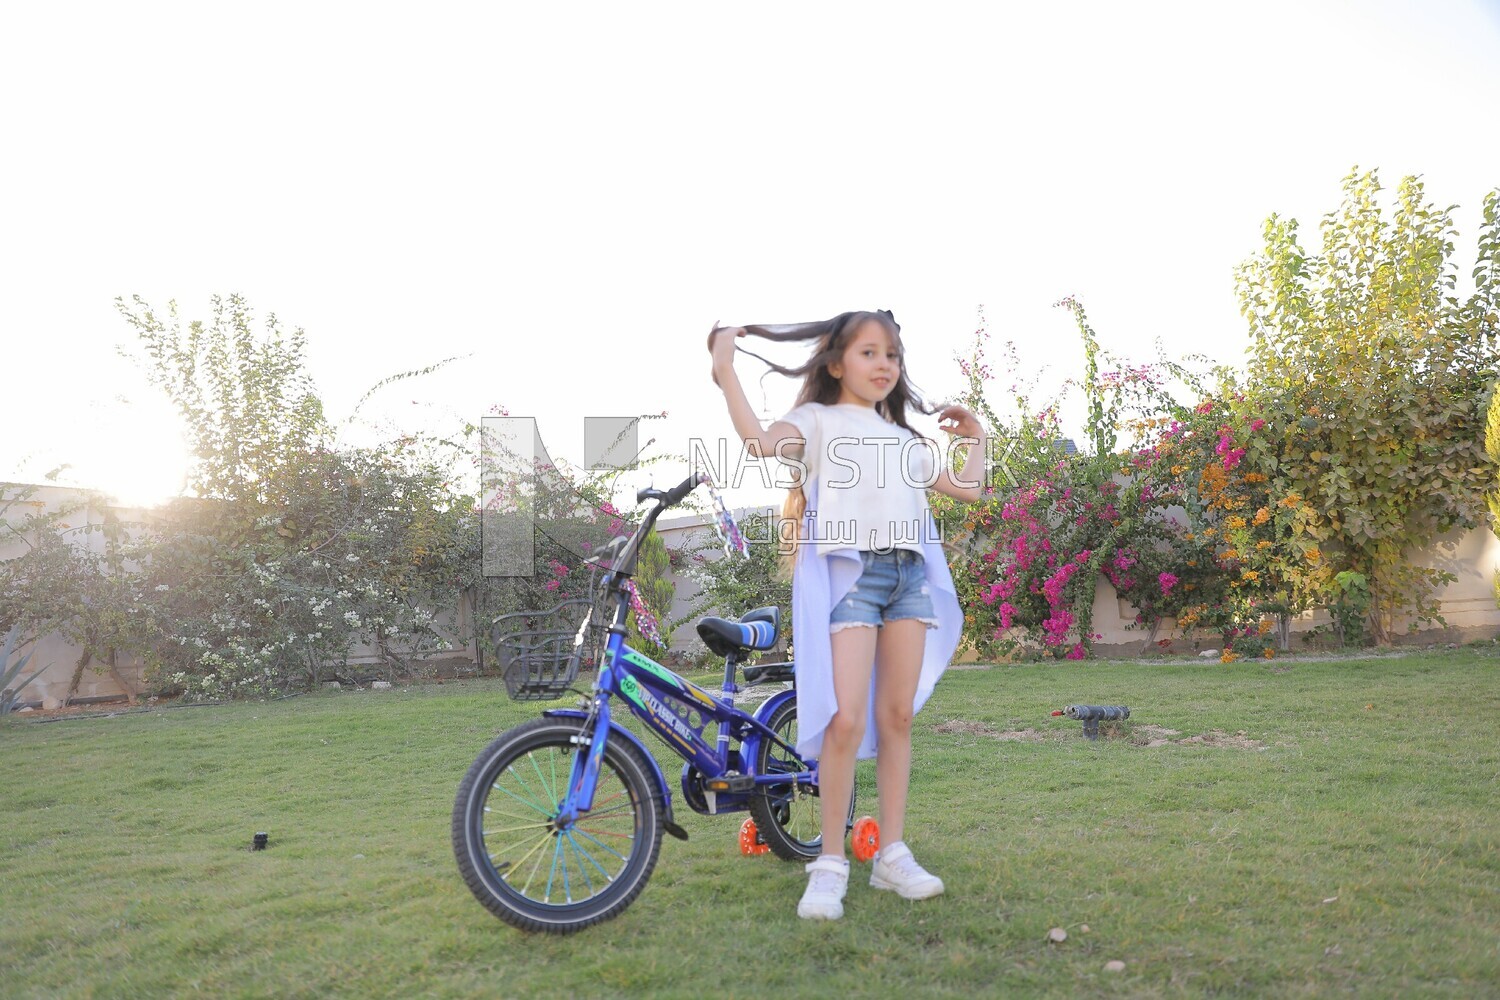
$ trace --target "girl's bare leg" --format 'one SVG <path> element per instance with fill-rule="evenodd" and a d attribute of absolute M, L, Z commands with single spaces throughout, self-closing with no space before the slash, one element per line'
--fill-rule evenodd
<path fill-rule="evenodd" d="M 818 761 L 819 787 L 823 837 L 822 854 L 844 856 L 844 835 L 854 783 L 856 754 L 864 735 L 877 642 L 877 628 L 854 626 L 830 634 L 834 688 L 838 708 L 824 733 L 822 750 Z"/>
<path fill-rule="evenodd" d="M 876 651 L 876 697 L 875 714 L 878 750 L 877 761 L 880 837 L 882 844 L 892 844 L 903 840 L 911 761 L 911 735 L 913 702 L 921 670 L 927 626 L 915 618 L 887 622 L 880 633 Z"/>

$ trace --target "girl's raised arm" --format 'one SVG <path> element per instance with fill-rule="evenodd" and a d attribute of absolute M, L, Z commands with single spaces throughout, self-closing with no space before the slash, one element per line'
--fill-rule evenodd
<path fill-rule="evenodd" d="M 982 498 L 986 482 L 986 439 L 983 426 L 971 411 L 961 405 L 948 405 L 939 412 L 940 428 L 954 438 L 968 441 L 962 468 L 956 475 L 947 468 L 942 469 L 933 488 L 938 492 L 964 502 L 976 502 Z"/>
<path fill-rule="evenodd" d="M 802 458 L 805 441 L 801 431 L 794 425 L 785 421 L 774 421 L 769 428 L 763 428 L 752 407 L 734 370 L 735 342 L 738 337 L 746 335 L 744 329 L 737 327 L 720 327 L 716 324 L 709 337 L 709 348 L 713 357 L 713 377 L 724 393 L 735 430 L 746 444 L 754 443 L 761 457 L 783 457 L 795 460 Z"/>

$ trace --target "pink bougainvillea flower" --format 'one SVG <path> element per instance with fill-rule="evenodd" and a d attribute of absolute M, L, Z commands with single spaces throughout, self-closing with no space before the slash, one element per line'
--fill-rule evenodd
<path fill-rule="evenodd" d="M 1167 572 L 1159 573 L 1158 580 L 1161 592 L 1165 597 L 1171 590 L 1178 582 L 1178 577 L 1171 573 Z"/>
<path fill-rule="evenodd" d="M 1069 660 L 1082 660 L 1087 656 L 1082 643 L 1076 643 L 1066 655 L 1065 658 Z"/>
<path fill-rule="evenodd" d="M 1061 603 L 1061 597 L 1062 591 L 1071 576 L 1076 572 L 1078 565 L 1073 562 L 1067 562 L 1059 570 L 1042 585 L 1042 590 L 1048 601 L 1054 608 Z"/>
<path fill-rule="evenodd" d="M 1061 645 L 1074 622 L 1073 615 L 1069 611 L 1060 608 L 1055 610 L 1053 616 L 1042 623 L 1045 636 L 1044 641 L 1046 645 L 1053 646 Z"/>

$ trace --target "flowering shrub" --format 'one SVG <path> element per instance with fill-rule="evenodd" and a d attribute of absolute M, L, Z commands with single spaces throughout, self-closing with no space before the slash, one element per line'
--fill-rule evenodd
<path fill-rule="evenodd" d="M 1101 373 L 1092 363 L 1091 418 L 1122 422 L 1135 441 L 1124 453 L 1046 455 L 1034 441 L 1057 434 L 1052 410 L 995 431 L 1002 438 L 1029 440 L 1020 460 L 992 472 L 991 486 L 981 503 L 960 507 L 940 499 L 934 502 L 956 552 L 955 578 L 966 609 L 966 644 L 984 656 L 1005 655 L 1023 647 L 1057 659 L 1086 657 L 1098 635 L 1092 628 L 1093 601 L 1099 575 L 1139 613 L 1136 622 L 1152 642 L 1162 621 L 1172 619 L 1185 631 L 1208 631 L 1236 658 L 1268 647 L 1272 616 L 1306 608 L 1325 571 L 1305 528 L 1313 513 L 1297 494 L 1278 494 L 1267 471 L 1266 420 L 1250 413 L 1231 386 L 1190 406 L 1177 403 L 1162 388 L 1168 374 L 1202 389 L 1181 366 L 1123 366 Z M 1093 335 L 1077 303 L 1067 299 L 1088 345 Z M 1115 436 L 1090 429 L 1096 447 L 1115 443 Z M 971 395 L 984 389 L 971 375 Z"/>
<path fill-rule="evenodd" d="M 462 506 L 447 507 L 439 471 L 402 467 L 390 456 L 348 450 L 309 455 L 299 475 L 284 468 L 275 497 L 257 503 L 249 499 L 181 500 L 166 508 L 128 546 L 140 569 L 129 577 L 129 626 L 119 638 L 120 644 L 143 654 L 158 686 L 204 696 L 264 693 L 309 685 L 342 672 L 354 646 L 372 646 L 385 660 L 387 671 L 411 670 L 411 657 L 446 648 L 453 640 L 432 609 L 455 604 L 454 569 L 464 554 L 451 546 L 469 512 Z"/>
<path fill-rule="evenodd" d="M 1082 659 L 1098 636 L 1091 628 L 1097 578 L 1102 574 L 1119 594 L 1141 610 L 1141 624 L 1154 623 L 1194 600 L 1197 574 L 1182 569 L 1187 533 L 1179 486 L 1119 475 L 1118 458 L 1074 456 L 1058 460 L 1049 471 L 1001 500 L 998 513 L 982 510 L 975 517 L 975 534 L 983 540 L 964 575 L 973 580 L 973 598 L 967 618 L 969 643 L 983 655 L 1008 654 L 1024 643 L 1059 658 Z"/>
<path fill-rule="evenodd" d="M 1178 555 L 1183 570 L 1194 575 L 1183 584 L 1184 600 L 1174 612 L 1179 628 L 1205 630 L 1218 635 L 1227 649 L 1235 640 L 1268 634 L 1262 626 L 1269 616 L 1283 616 L 1308 607 L 1321 577 L 1320 554 L 1305 530 L 1313 511 L 1295 494 L 1280 495 L 1263 462 L 1267 456 L 1264 419 L 1244 412 L 1243 401 L 1231 394 L 1227 399 L 1205 399 L 1180 421 L 1173 420 L 1156 444 L 1151 462 L 1133 464 L 1132 474 L 1165 485 L 1179 499 L 1186 524 Z"/>
<path fill-rule="evenodd" d="M 1060 658 L 1083 658 L 1098 635 L 1090 629 L 1096 577 L 1103 574 L 1119 596 L 1139 611 L 1136 621 L 1154 639 L 1162 620 L 1173 619 L 1183 632 L 1207 632 L 1223 644 L 1229 662 L 1247 655 L 1264 656 L 1283 635 L 1271 636 L 1277 621 L 1318 601 L 1331 574 L 1308 528 L 1315 512 L 1297 493 L 1282 493 L 1260 463 L 1270 454 L 1263 435 L 1269 424 L 1244 412 L 1243 402 L 1232 395 L 1177 410 L 1177 415 L 1140 419 L 1127 426 L 1137 435 L 1138 447 L 1117 456 L 1066 455 L 1022 487 L 988 496 L 959 527 L 971 532 L 959 573 L 968 583 L 967 642 L 982 655 L 1002 655 L 1023 645 Z"/>

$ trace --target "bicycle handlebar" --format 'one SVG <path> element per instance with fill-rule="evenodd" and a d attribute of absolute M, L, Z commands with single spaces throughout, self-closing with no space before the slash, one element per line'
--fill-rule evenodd
<path fill-rule="evenodd" d="M 637 490 L 637 504 L 649 499 L 657 501 L 657 505 L 650 510 L 635 531 L 617 552 L 610 568 L 611 574 L 632 574 L 635 560 L 641 540 L 651 529 L 660 513 L 679 502 L 706 478 L 695 471 L 673 488 L 665 492 L 649 487 Z"/>
<path fill-rule="evenodd" d="M 691 473 L 682 483 L 669 492 L 665 500 L 665 505 L 670 506 L 677 503 L 703 481 L 703 476 L 697 473 Z"/>
<path fill-rule="evenodd" d="M 637 491 L 636 500 L 638 504 L 648 499 L 655 499 L 661 502 L 662 507 L 669 507 L 678 503 L 702 481 L 702 476 L 698 473 L 692 473 L 680 484 L 665 493 L 648 486 Z"/>

